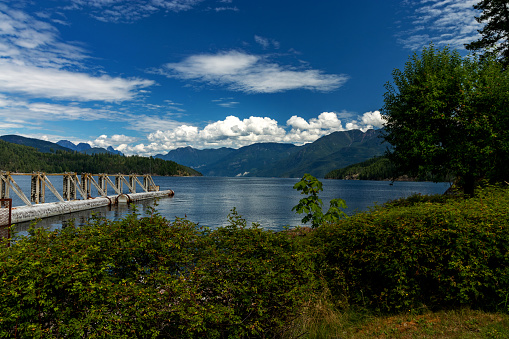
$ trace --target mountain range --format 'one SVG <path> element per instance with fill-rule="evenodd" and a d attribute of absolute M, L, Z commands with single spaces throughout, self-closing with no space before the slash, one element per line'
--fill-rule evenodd
<path fill-rule="evenodd" d="M 183 165 L 188 166 L 200 171 L 204 176 L 247 176 L 270 177 L 300 177 L 305 173 L 309 173 L 316 177 L 322 178 L 330 171 L 367 160 L 383 154 L 387 148 L 387 144 L 382 144 L 381 130 L 369 130 L 365 132 L 358 130 L 334 132 L 319 139 L 314 142 L 299 147 L 292 144 L 270 143 L 258 143 L 236 149 L 229 148 L 209 149 L 198 150 L 191 147 L 180 148 L 171 151 L 164 155 L 159 154 L 154 157 L 177 162 Z"/>
<path fill-rule="evenodd" d="M 120 151 L 114 150 L 110 145 L 107 149 L 101 148 L 93 148 L 87 143 L 80 143 L 77 145 L 69 141 L 65 140 L 61 140 L 56 143 L 51 142 L 33 138 L 29 138 L 17 135 L 3 135 L 5 136 L 0 136 L 0 140 L 16 144 L 33 147 L 39 151 L 45 153 L 52 153 L 58 150 L 65 151 L 76 151 L 85 154 L 102 154 L 106 153 L 123 155 Z"/>
<path fill-rule="evenodd" d="M 87 143 L 80 143 L 77 145 L 67 140 L 61 140 L 56 143 L 59 145 L 81 153 L 88 154 L 108 153 L 113 154 L 123 155 L 122 152 L 118 151 L 114 149 L 110 146 L 109 145 L 107 149 L 101 148 L 93 148 Z"/>
<path fill-rule="evenodd" d="M 369 130 L 365 132 L 358 130 L 335 132 L 324 136 L 313 142 L 302 146 L 280 143 L 258 143 L 236 149 L 230 148 L 206 149 L 199 150 L 191 147 L 179 148 L 171 151 L 164 155 L 158 154 L 154 158 L 173 161 L 179 164 L 193 168 L 206 176 L 224 176 L 228 177 L 241 176 L 272 177 L 302 177 L 304 173 L 309 173 L 318 178 L 322 178 L 331 171 L 364 161 L 383 154 L 387 148 L 387 144 L 382 144 L 381 130 Z M 58 150 L 67 151 L 74 151 L 86 154 L 110 153 L 123 155 L 112 148 L 92 148 L 88 143 L 81 143 L 77 145 L 67 140 L 62 140 L 56 143 L 13 135 L 0 136 L 0 140 L 22 145 L 34 147 L 41 152 L 53 153 Z"/>

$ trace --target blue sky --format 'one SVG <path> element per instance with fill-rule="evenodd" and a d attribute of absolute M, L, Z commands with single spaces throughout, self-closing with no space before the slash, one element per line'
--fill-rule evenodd
<path fill-rule="evenodd" d="M 383 124 L 378 111 L 383 105 L 384 84 L 391 79 L 393 69 L 403 67 L 410 54 L 433 41 L 436 46 L 448 45 L 466 54 L 462 44 L 477 40 L 480 27 L 473 17 L 478 14 L 472 7 L 477 0 L 321 0 L 315 1 L 285 0 L 0 0 L 0 135 L 17 134 L 55 142 L 64 139 L 77 143 L 86 142 L 98 147 L 111 146 L 127 154 L 153 155 L 186 146 L 198 148 L 239 147 L 258 142 L 284 142 L 302 145 L 339 130 L 378 128 Z"/>

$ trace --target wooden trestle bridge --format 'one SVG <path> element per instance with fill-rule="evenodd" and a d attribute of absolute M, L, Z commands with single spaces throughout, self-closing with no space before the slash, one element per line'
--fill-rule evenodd
<path fill-rule="evenodd" d="M 151 192 L 158 191 L 159 187 L 155 185 L 151 175 L 139 175 L 133 174 L 129 175 L 117 174 L 98 174 L 82 173 L 79 178 L 77 173 L 68 172 L 57 174 L 47 174 L 43 172 L 25 173 L 0 172 L 0 199 L 4 199 L 9 198 L 11 190 L 28 206 L 35 204 L 45 203 L 45 199 L 46 187 L 50 190 L 60 202 L 78 200 L 78 192 L 83 200 L 91 198 L 91 190 L 92 184 L 97 190 L 100 197 L 107 197 L 108 183 L 118 196 L 123 194 L 124 183 L 128 189 L 128 193 L 136 193 L 137 188 L 136 183 L 140 186 L 144 192 Z M 12 176 L 31 176 L 31 186 L 30 201 L 27 197 Z M 61 176 L 63 179 L 63 190 L 62 195 L 57 191 L 49 179 L 50 176 Z M 114 176 L 114 182 L 109 178 Z M 93 178 L 97 176 L 97 181 Z M 143 181 L 139 181 L 141 177 Z"/>
<path fill-rule="evenodd" d="M 128 203 L 133 201 L 175 195 L 172 190 L 160 191 L 150 175 L 98 174 L 83 173 L 79 175 L 73 172 L 68 172 L 57 174 L 47 174 L 43 172 L 25 173 L 19 173 L 0 171 L 0 220 L 5 214 L 5 208 L 9 205 L 9 216 L 0 221 L 0 226 L 16 223 L 89 209 L 121 203 Z M 15 176 L 31 176 L 30 200 L 13 178 Z M 61 175 L 63 182 L 61 195 L 48 178 Z M 15 193 L 27 206 L 12 207 L 11 192 Z M 53 193 L 58 202 L 45 203 L 47 189 Z M 113 189 L 116 195 L 108 195 L 108 186 Z M 92 198 L 92 187 L 95 187 L 98 196 Z M 142 189 L 137 193 L 138 186 Z M 123 192 L 126 186 L 128 191 Z"/>

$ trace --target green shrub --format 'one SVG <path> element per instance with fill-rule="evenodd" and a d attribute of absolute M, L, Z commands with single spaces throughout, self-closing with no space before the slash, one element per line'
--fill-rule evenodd
<path fill-rule="evenodd" d="M 507 190 L 491 188 L 483 190 L 474 198 L 452 200 L 448 202 L 414 204 L 409 207 L 395 207 L 359 214 L 334 225 L 324 225 L 315 231 L 315 242 L 321 249 L 320 267 L 335 298 L 347 301 L 351 304 L 383 311 L 404 311 L 424 306 L 432 309 L 468 305 L 474 307 L 493 309 L 502 307 L 507 310 L 509 293 L 509 216 L 507 212 L 509 197 Z"/>
<path fill-rule="evenodd" d="M 325 223 L 336 223 L 341 219 L 347 217 L 347 214 L 339 208 L 347 208 L 345 200 L 337 198 L 330 201 L 330 206 L 327 212 L 324 214 L 322 210 L 323 201 L 318 197 L 318 193 L 323 190 L 323 184 L 316 178 L 310 174 L 306 173 L 300 181 L 293 186 L 293 188 L 301 192 L 301 194 L 308 194 L 307 197 L 300 199 L 299 203 L 291 209 L 299 214 L 306 213 L 302 220 L 303 223 L 312 222 L 312 228 L 316 228 Z"/>
<path fill-rule="evenodd" d="M 230 226 L 213 231 L 204 229 L 189 221 L 180 218 L 170 222 L 156 214 L 142 219 L 133 214 L 120 221 L 92 219 L 87 226 L 78 228 L 72 226 L 53 232 L 38 229 L 29 237 L 21 238 L 10 248 L 0 248 L 0 337 L 99 337 L 229 338 L 274 337 L 283 331 L 298 314 L 300 308 L 311 296 L 314 288 L 313 268 L 310 253 L 303 251 L 286 234 L 264 231 L 256 226 L 246 228 L 245 221 L 234 211 L 230 218 Z"/>

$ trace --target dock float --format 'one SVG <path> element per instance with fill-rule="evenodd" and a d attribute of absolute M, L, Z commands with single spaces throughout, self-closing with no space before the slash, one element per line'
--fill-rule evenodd
<path fill-rule="evenodd" d="M 48 174 L 40 172 L 28 173 L 20 173 L 0 172 L 0 199 L 8 199 L 10 191 L 14 192 L 27 206 L 12 207 L 10 211 L 10 224 L 18 223 L 81 211 L 119 204 L 126 204 L 141 200 L 173 196 L 174 192 L 170 190 L 159 191 L 159 186 L 155 185 L 150 175 L 96 174 L 82 173 L 80 179 L 76 173 Z M 28 199 L 12 176 L 31 175 L 31 200 Z M 47 176 L 63 176 L 63 191 L 61 196 L 49 180 Z M 45 196 L 46 186 L 57 197 L 58 202 L 45 203 Z M 91 197 L 92 185 L 96 188 L 99 197 Z M 116 195 L 107 195 L 108 189 L 108 182 Z M 140 186 L 144 192 L 136 193 L 136 183 Z M 77 199 L 77 192 L 82 196 L 81 200 Z M 128 187 L 128 193 L 123 192 L 124 187 Z M 114 177 L 114 182 L 109 178 Z M 143 178 L 143 183 L 139 178 Z"/>
<path fill-rule="evenodd" d="M 117 204 L 128 203 L 141 200 L 172 196 L 175 194 L 172 190 L 166 190 L 162 191 L 141 193 L 114 195 L 103 197 L 90 198 L 85 200 L 78 200 L 63 202 L 47 203 L 27 206 L 13 207 L 11 213 L 11 223 L 18 223 L 60 215 L 68 214 L 74 212 L 93 209 Z"/>

